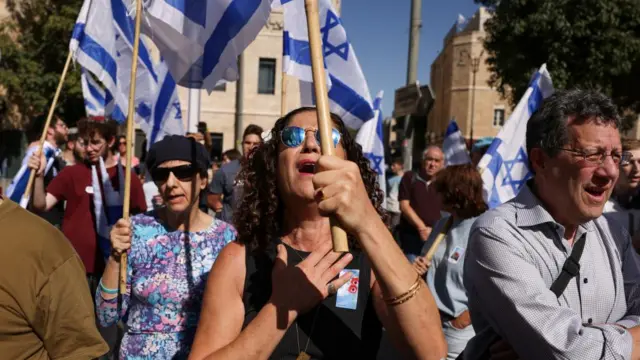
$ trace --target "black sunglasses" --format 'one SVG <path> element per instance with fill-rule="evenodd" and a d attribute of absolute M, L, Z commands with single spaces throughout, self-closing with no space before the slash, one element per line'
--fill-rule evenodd
<path fill-rule="evenodd" d="M 156 182 L 165 182 L 168 178 L 172 172 L 176 178 L 180 180 L 185 181 L 191 180 L 196 173 L 197 173 L 197 169 L 193 165 L 189 164 L 190 165 L 183 165 L 174 167 L 166 168 L 161 168 L 159 167 L 152 170 L 151 173 L 152 179 Z"/>

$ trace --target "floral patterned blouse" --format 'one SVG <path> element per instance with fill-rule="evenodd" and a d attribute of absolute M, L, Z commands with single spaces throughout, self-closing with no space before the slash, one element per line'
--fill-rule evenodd
<path fill-rule="evenodd" d="M 116 323 L 122 318 L 127 324 L 127 331 L 122 341 L 120 351 L 120 359 L 187 359 L 198 321 L 207 277 L 215 260 L 224 246 L 235 239 L 236 231 L 232 226 L 219 220 L 214 220 L 209 228 L 200 232 L 186 233 L 182 231 L 171 231 L 158 221 L 154 211 L 131 217 L 133 234 L 128 263 L 127 291 L 123 298 L 120 316 L 117 310 L 117 299 L 103 300 L 99 287 L 96 296 L 96 306 L 98 319 L 102 326 L 110 326 Z"/>

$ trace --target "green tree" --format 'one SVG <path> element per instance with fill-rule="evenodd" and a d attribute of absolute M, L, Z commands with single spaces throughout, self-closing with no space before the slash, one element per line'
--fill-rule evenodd
<path fill-rule="evenodd" d="M 0 95 L 0 128 L 26 128 L 29 124 L 29 119 L 36 114 L 47 113 L 59 81 L 68 53 L 68 47 L 72 30 L 82 4 L 82 0 L 7 0 L 7 9 L 10 15 L 0 26 L 0 48 L 2 52 L 0 60 Z M 73 65 L 69 71 L 56 108 L 56 113 L 72 125 L 84 114 L 84 105 L 80 82 L 80 71 Z"/>
<path fill-rule="evenodd" d="M 513 101 L 517 101 L 526 90 L 531 74 L 542 64 L 546 62 L 556 88 L 571 88 L 575 87 L 597 89 L 611 96 L 625 116 L 623 131 L 633 126 L 636 116 L 640 111 L 640 92 L 636 90 L 640 79 L 640 1 L 633 0 L 474 0 L 480 4 L 486 6 L 493 15 L 485 24 L 487 35 L 485 46 L 489 55 L 487 62 L 493 73 L 490 84 Z"/>

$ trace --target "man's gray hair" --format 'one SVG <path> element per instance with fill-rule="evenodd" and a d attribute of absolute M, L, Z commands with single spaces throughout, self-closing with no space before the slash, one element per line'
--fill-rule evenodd
<path fill-rule="evenodd" d="M 548 156 L 553 157 L 557 155 L 562 147 L 566 146 L 569 141 L 568 124 L 570 119 L 572 124 L 580 124 L 591 121 L 600 125 L 611 125 L 618 129 L 621 124 L 617 109 L 610 98 L 596 91 L 575 89 L 564 91 L 558 91 L 546 99 L 528 121 L 526 132 L 526 150 L 529 155 L 533 148 L 541 148 Z M 533 170 L 530 162 L 529 166 L 532 172 Z"/>
<path fill-rule="evenodd" d="M 430 145 L 423 151 L 422 156 L 422 160 L 425 160 L 426 156 L 429 151 L 433 149 L 437 149 L 438 151 L 444 155 L 444 154 L 442 150 L 439 146 L 434 145 Z"/>

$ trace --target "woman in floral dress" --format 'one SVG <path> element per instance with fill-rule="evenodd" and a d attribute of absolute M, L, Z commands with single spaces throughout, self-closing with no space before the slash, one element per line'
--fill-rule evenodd
<path fill-rule="evenodd" d="M 206 185 L 209 158 L 204 146 L 188 138 L 179 136 L 168 136 L 151 147 L 146 163 L 165 203 L 166 207 L 133 217 L 128 221 L 121 219 L 113 228 L 110 235 L 112 254 L 108 260 L 96 297 L 97 315 L 102 326 L 109 326 L 121 320 L 126 321 L 127 327 L 120 349 L 120 359 L 187 359 L 198 321 L 206 279 L 213 264 L 223 247 L 237 236 L 233 226 L 209 216 L 198 209 L 199 195 Z M 128 251 L 127 291 L 123 298 L 119 313 L 117 292 L 120 255 Z"/>

